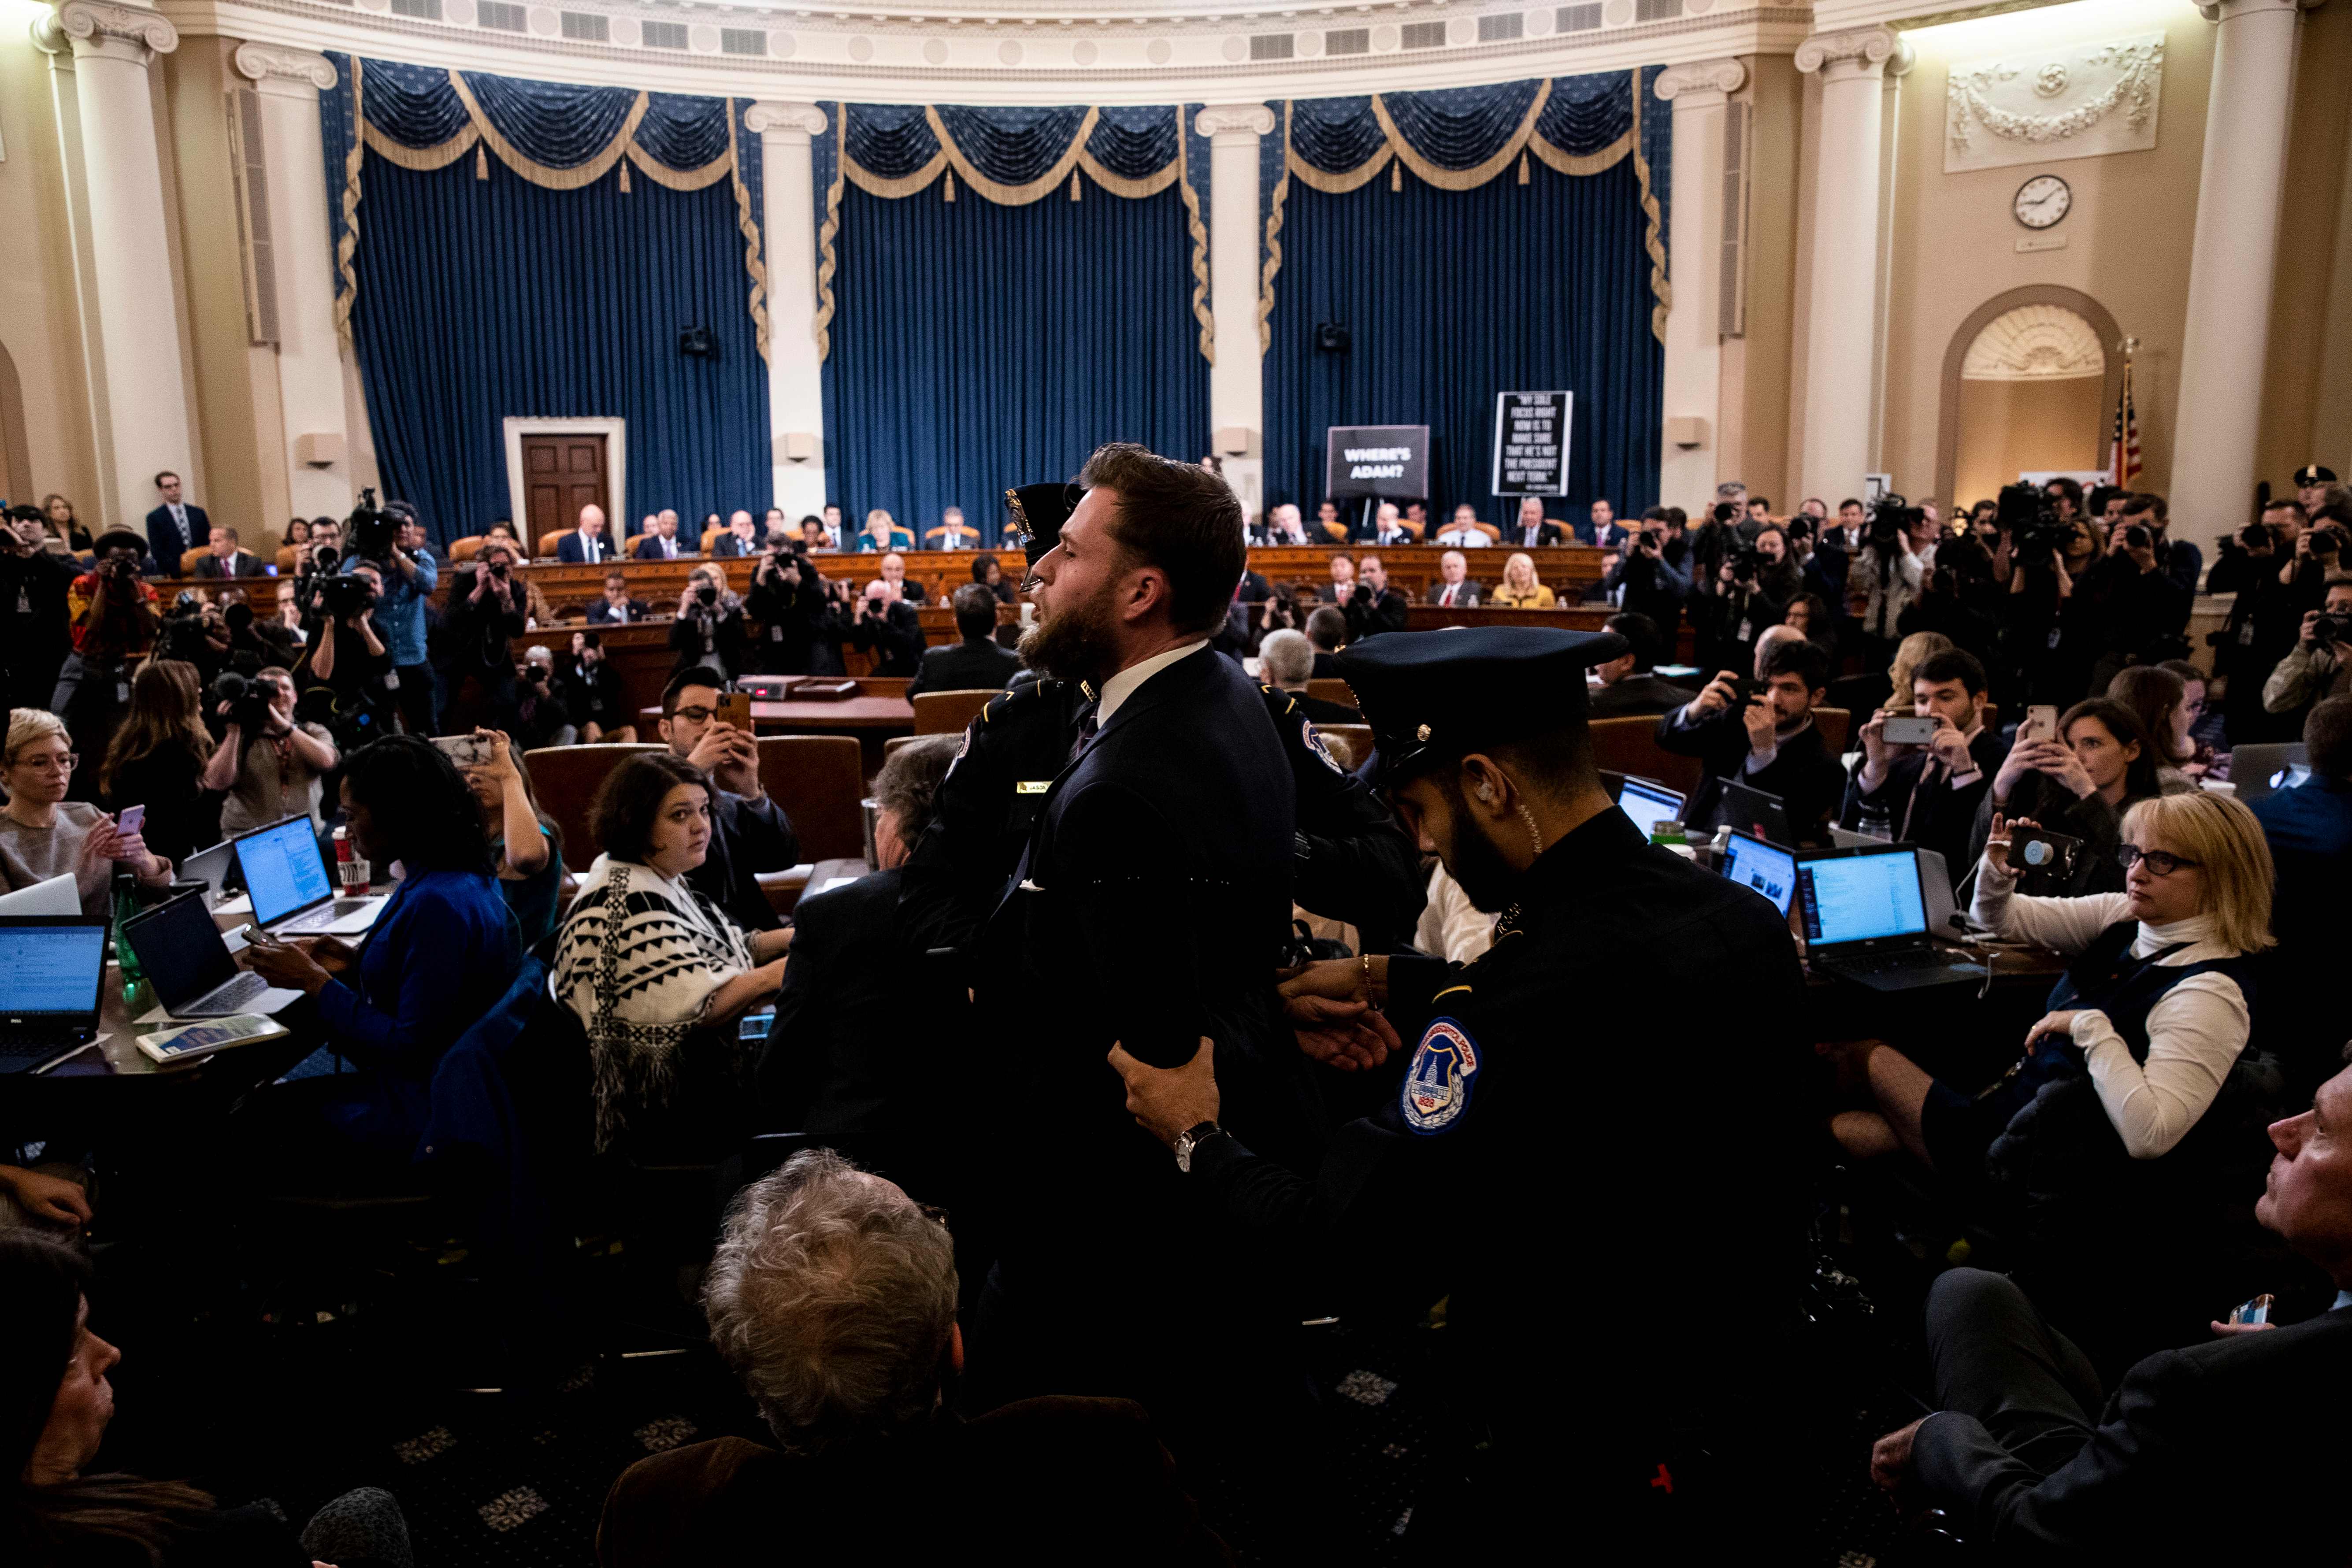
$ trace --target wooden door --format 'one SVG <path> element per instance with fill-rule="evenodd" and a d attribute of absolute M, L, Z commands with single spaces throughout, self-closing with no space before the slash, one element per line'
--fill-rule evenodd
<path fill-rule="evenodd" d="M 526 542 L 535 550 L 535 541 L 547 534 L 574 530 L 581 508 L 593 503 L 604 509 L 609 518 L 613 508 L 607 491 L 606 436 L 603 434 L 523 434 L 520 438 L 527 512 Z M 615 537 L 608 528 L 607 540 Z"/>

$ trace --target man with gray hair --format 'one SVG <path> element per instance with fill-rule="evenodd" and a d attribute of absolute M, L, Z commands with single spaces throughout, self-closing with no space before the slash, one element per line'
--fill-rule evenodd
<path fill-rule="evenodd" d="M 1362 723 L 1360 710 L 1308 695 L 1308 687 L 1317 659 L 1317 648 L 1304 633 L 1285 629 L 1269 633 L 1260 647 L 1261 675 L 1265 685 L 1291 696 L 1297 710 L 1313 723 Z"/>
<path fill-rule="evenodd" d="M 915 1561 L 919 1553 L 960 1559 L 982 1543 L 1017 1543 L 1024 1563 L 1227 1563 L 1223 1543 L 1202 1525 L 1142 1408 L 1126 1401 L 1057 1397 L 1024 1400 L 965 1422 L 950 1407 L 965 1352 L 956 1317 L 959 1274 L 947 1226 L 898 1186 L 826 1150 L 806 1150 L 737 1194 L 707 1279 L 703 1300 L 714 1345 L 744 1383 L 781 1449 L 730 1436 L 671 1450 L 632 1465 L 608 1494 L 596 1537 L 602 1568 L 772 1560 L 785 1543 L 805 1560 Z"/>

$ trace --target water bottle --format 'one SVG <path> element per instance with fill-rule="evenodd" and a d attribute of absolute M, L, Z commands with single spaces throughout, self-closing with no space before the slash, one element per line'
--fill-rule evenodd
<path fill-rule="evenodd" d="M 1894 827 L 1890 810 L 1883 805 L 1865 804 L 1861 806 L 1857 819 L 1857 830 L 1867 837 L 1890 841 L 1894 838 Z"/>
<path fill-rule="evenodd" d="M 133 873 L 118 871 L 112 879 L 113 941 L 116 960 L 121 973 L 124 1003 L 131 1016 L 138 1017 L 154 1005 L 145 977 L 132 948 L 124 934 L 125 921 L 141 911 L 136 877 Z"/>

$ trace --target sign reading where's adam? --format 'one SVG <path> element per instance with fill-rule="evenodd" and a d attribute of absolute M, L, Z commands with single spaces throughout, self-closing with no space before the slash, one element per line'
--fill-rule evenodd
<path fill-rule="evenodd" d="M 1327 433 L 1327 476 L 1324 495 L 1331 499 L 1371 497 L 1406 500 L 1428 496 L 1429 427 L 1425 426 L 1330 426 Z"/>
<path fill-rule="evenodd" d="M 1564 496 L 1567 492 L 1570 421 L 1573 395 L 1569 391 L 1548 392 L 1507 392 L 1496 395 L 1491 493 L 1499 496 Z"/>

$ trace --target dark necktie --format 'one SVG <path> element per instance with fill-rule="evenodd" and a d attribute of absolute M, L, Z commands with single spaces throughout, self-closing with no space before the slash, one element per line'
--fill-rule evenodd
<path fill-rule="evenodd" d="M 1089 706 L 1085 714 L 1070 754 L 1070 760 L 1074 764 L 1081 757 L 1098 733 L 1098 708 Z"/>

